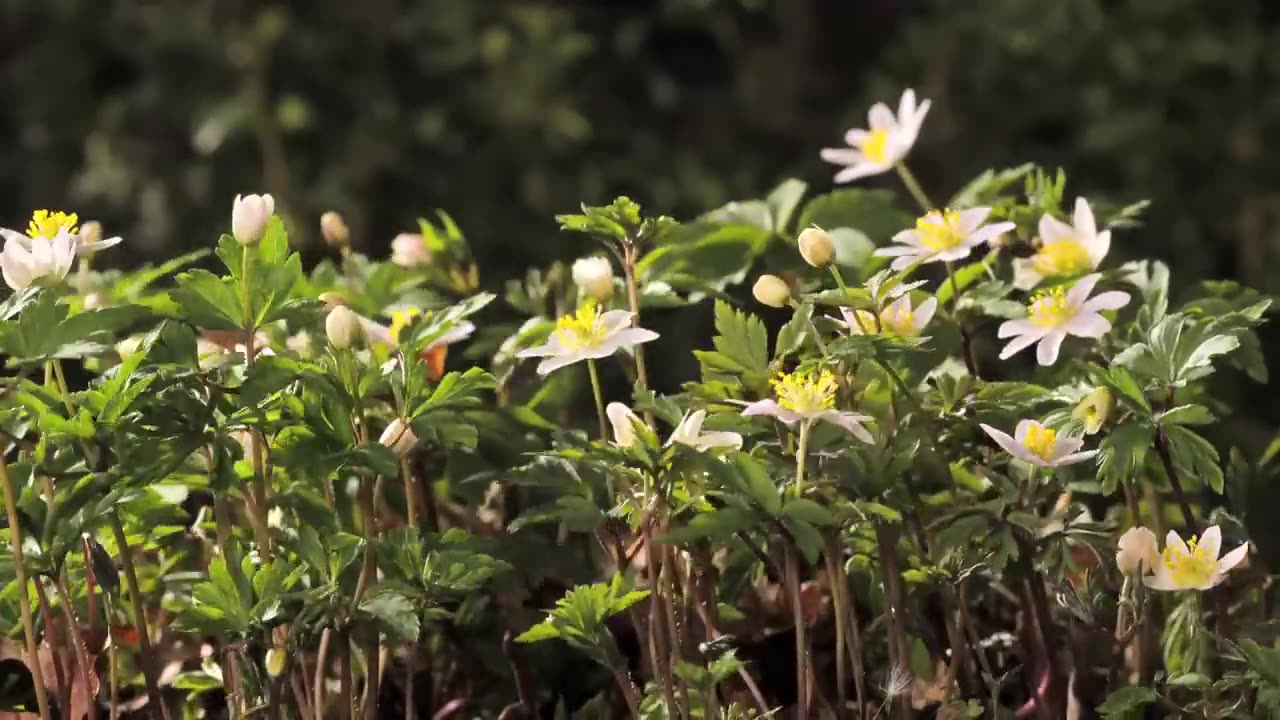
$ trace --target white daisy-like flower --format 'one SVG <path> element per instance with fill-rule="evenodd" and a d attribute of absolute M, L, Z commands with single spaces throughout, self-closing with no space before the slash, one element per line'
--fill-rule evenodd
<path fill-rule="evenodd" d="M 987 225 L 983 224 L 990 213 L 990 207 L 977 207 L 959 211 L 948 209 L 931 211 L 917 220 L 915 227 L 901 231 L 894 236 L 893 240 L 897 245 L 880 248 L 873 253 L 878 256 L 895 258 L 890 267 L 895 271 L 900 271 L 918 262 L 950 262 L 966 258 L 975 247 L 995 237 L 1016 227 L 1013 222 L 1000 222 Z"/>
<path fill-rule="evenodd" d="M 927 99 L 917 105 L 914 89 L 906 89 L 900 99 L 897 116 L 882 102 L 875 103 L 868 113 L 868 129 L 849 129 L 844 138 L 849 147 L 823 149 L 820 154 L 823 160 L 843 167 L 835 177 L 835 183 L 847 183 L 859 178 L 880 174 L 890 170 L 904 158 L 915 143 L 921 126 L 932 102 Z"/>
<path fill-rule="evenodd" d="M 872 420 L 870 416 L 835 410 L 835 400 L 838 384 L 833 374 L 827 369 L 815 370 L 811 369 L 792 373 L 784 373 L 770 381 L 777 399 L 765 399 L 747 405 L 741 413 L 747 416 L 765 415 L 773 417 L 790 426 L 802 421 L 809 423 L 821 420 L 837 425 L 864 442 L 873 443 L 874 439 L 861 423 Z"/>
<path fill-rule="evenodd" d="M 1186 542 L 1174 531 L 1170 531 L 1166 538 L 1166 546 L 1158 562 L 1149 570 L 1153 573 L 1144 577 L 1145 584 L 1152 589 L 1169 591 L 1182 590 L 1207 590 L 1216 586 L 1225 580 L 1226 574 L 1247 558 L 1249 547 L 1248 542 L 1219 558 L 1222 539 L 1219 526 L 1210 526 L 1198 540 L 1194 535 Z"/>
<path fill-rule="evenodd" d="M 1101 315 L 1101 311 L 1118 310 L 1128 304 L 1131 295 L 1122 291 L 1107 291 L 1092 298 L 1088 297 L 1100 279 L 1102 274 L 1093 273 L 1082 278 L 1066 291 L 1059 287 L 1036 295 L 1028 307 L 1028 318 L 1006 321 L 998 329 L 998 338 L 1013 338 L 1002 350 L 999 358 L 1006 359 L 1032 344 L 1038 343 L 1037 358 L 1040 365 L 1049 366 L 1055 364 L 1062 343 L 1068 335 L 1087 338 L 1100 338 L 1112 328 L 1110 322 Z"/>
<path fill-rule="evenodd" d="M 0 233 L 5 240 L 3 249 L 0 253 L 0 270 L 7 285 L 15 291 L 23 290 L 40 281 L 62 281 L 71 269 L 77 250 L 77 215 L 39 210 L 34 213 L 25 235 L 9 229 L 0 229 Z"/>
<path fill-rule="evenodd" d="M 701 429 L 707 413 L 704 409 L 685 414 L 663 447 L 676 443 L 683 444 L 702 452 L 723 448 L 740 449 L 744 441 L 740 434 L 726 431 L 711 431 L 703 433 Z M 637 427 L 644 427 L 644 421 L 623 403 L 613 402 L 606 407 L 606 414 L 612 426 L 615 444 L 621 447 L 633 447 L 639 440 Z"/>
<path fill-rule="evenodd" d="M 1041 246 L 1035 255 L 1029 258 L 1021 258 L 1013 260 L 1014 286 L 1023 290 L 1034 288 L 1042 279 L 1051 278 L 1073 277 L 1097 269 L 1109 251 L 1111 239 L 1109 230 L 1098 231 L 1093 213 L 1086 199 L 1082 197 L 1076 199 L 1072 222 L 1068 224 L 1048 214 L 1043 215 L 1039 223 Z"/>
<path fill-rule="evenodd" d="M 584 305 L 574 314 L 564 316 L 557 323 L 556 328 L 546 344 L 518 352 L 517 357 L 544 357 L 537 369 L 538 373 L 544 375 L 562 367 L 585 360 L 607 357 L 624 348 L 628 348 L 657 339 L 659 334 L 646 329 L 629 327 L 634 313 L 623 310 L 614 310 L 601 313 L 596 305 Z"/>
<path fill-rule="evenodd" d="M 874 313 L 864 310 L 841 309 L 845 325 L 852 335 L 890 333 L 904 337 L 917 337 L 935 314 L 937 303 L 936 297 L 930 297 L 913 309 L 909 296 L 904 294 L 879 313 L 879 323 Z"/>
<path fill-rule="evenodd" d="M 1093 458 L 1097 454 L 1097 450 L 1079 451 L 1084 444 L 1081 438 L 1059 436 L 1056 431 L 1034 420 L 1024 419 L 1018 423 L 1013 436 L 986 424 L 981 424 L 981 428 L 1003 449 L 1018 459 L 1041 468 L 1053 468 L 1072 464 Z"/>
<path fill-rule="evenodd" d="M 1134 575 L 1153 570 L 1160 561 L 1160 555 L 1158 551 L 1158 541 L 1154 533 L 1146 527 L 1132 527 L 1119 538 L 1116 556 L 1116 563 L 1119 570 L 1125 575 Z"/>

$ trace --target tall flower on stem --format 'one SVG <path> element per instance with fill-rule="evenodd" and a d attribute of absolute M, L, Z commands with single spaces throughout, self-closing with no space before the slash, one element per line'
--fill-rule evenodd
<path fill-rule="evenodd" d="M 542 375 L 577 362 L 608 357 L 623 348 L 628 348 L 657 339 L 659 334 L 646 329 L 630 327 L 632 313 L 624 310 L 613 310 L 602 313 L 596 304 L 586 304 L 575 313 L 561 317 L 547 343 L 518 352 L 518 357 L 537 357 L 544 358 L 538 365 L 537 372 Z"/>
<path fill-rule="evenodd" d="M 1062 343 L 1068 335 L 1087 338 L 1100 338 L 1110 330 L 1111 323 L 1101 315 L 1101 311 L 1117 310 L 1128 304 L 1131 295 L 1121 291 L 1108 291 L 1091 298 L 1089 296 L 1102 276 L 1095 272 L 1082 278 L 1066 291 L 1060 287 L 1037 294 L 1028 307 L 1028 318 L 1003 322 L 998 331 L 998 338 L 1012 338 L 1000 353 L 1000 359 L 1006 359 L 1033 344 L 1037 344 L 1037 359 L 1040 365 L 1048 366 L 1056 363 Z"/>
<path fill-rule="evenodd" d="M 1081 197 L 1076 200 L 1071 224 L 1065 223 L 1047 213 L 1041 217 L 1039 224 L 1040 248 L 1031 258 L 1018 258 L 1013 261 L 1014 286 L 1023 290 L 1030 290 L 1046 278 L 1072 277 L 1097 269 L 1109 251 L 1111 239 L 1109 230 L 1099 232 L 1091 209 L 1086 199 Z"/>
<path fill-rule="evenodd" d="M 1053 468 L 1072 464 L 1093 458 L 1097 454 L 1096 450 L 1080 451 L 1084 441 L 1078 438 L 1060 436 L 1056 431 L 1034 420 L 1024 419 L 1018 423 L 1013 436 L 986 424 L 981 424 L 982 429 L 1003 449 L 1018 459 L 1041 468 Z"/>
<path fill-rule="evenodd" d="M 1165 591 L 1182 590 L 1209 590 L 1224 581 L 1227 573 L 1247 558 L 1249 546 L 1245 543 L 1223 556 L 1219 557 L 1222 541 L 1220 527 L 1211 525 L 1199 538 L 1193 536 L 1186 542 L 1174 531 L 1170 531 L 1166 538 L 1166 547 L 1153 567 L 1146 569 L 1152 573 L 1144 577 L 1145 584 L 1152 589 Z"/>
<path fill-rule="evenodd" d="M 837 382 L 831 371 L 824 368 L 803 370 L 791 373 L 781 373 L 770 382 L 777 399 L 765 399 L 749 404 L 743 409 L 742 414 L 748 416 L 760 415 L 774 417 L 790 427 L 799 422 L 807 425 L 820 420 L 837 425 L 864 442 L 873 443 L 874 439 L 861 423 L 873 419 L 864 415 L 835 409 L 835 399 L 838 388 Z"/>
<path fill-rule="evenodd" d="M 15 291 L 23 290 L 39 282 L 58 282 L 65 278 L 70 270 L 76 256 L 78 237 L 76 224 L 78 219 L 75 214 L 38 210 L 33 215 L 25 235 L 8 229 L 0 229 L 0 234 L 6 239 L 0 255 L 0 270 L 7 285 Z"/>
<path fill-rule="evenodd" d="M 930 211 L 918 219 L 914 227 L 900 232 L 893 237 L 893 241 L 899 244 L 878 249 L 874 254 L 878 256 L 895 258 L 891 265 L 892 270 L 901 271 L 916 263 L 951 262 L 967 257 L 975 247 L 1002 233 L 1015 229 L 1015 223 L 1001 222 L 983 225 L 992 210 L 988 207 L 976 207 L 958 211 L 947 209 Z"/>
<path fill-rule="evenodd" d="M 850 333 L 857 335 L 890 333 L 904 337 L 917 337 L 936 313 L 937 300 L 932 296 L 913 309 L 909 295 L 904 294 L 886 307 L 878 315 L 866 310 L 853 310 L 849 308 L 841 308 L 843 321 Z"/>
<path fill-rule="evenodd" d="M 914 90 L 909 88 L 902 93 L 896 116 L 884 102 L 878 102 L 868 111 L 868 129 L 848 129 L 844 138 L 848 147 L 823 149 L 820 154 L 823 160 L 843 167 L 835 177 L 835 183 L 847 183 L 859 178 L 881 174 L 895 167 L 908 153 L 917 139 L 922 124 L 932 102 L 926 99 L 918 104 Z"/>

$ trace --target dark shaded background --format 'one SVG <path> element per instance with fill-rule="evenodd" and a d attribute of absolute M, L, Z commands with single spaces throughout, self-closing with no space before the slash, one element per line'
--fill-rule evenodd
<path fill-rule="evenodd" d="M 290 2 L 251 0 L 0 0 L 0 220 L 20 226 L 35 207 L 68 207 L 126 237 L 128 248 L 102 260 L 129 265 L 205 245 L 226 226 L 236 192 L 272 192 L 292 221 L 293 236 L 312 260 L 323 256 L 315 218 L 330 207 L 344 212 L 363 250 L 383 255 L 393 234 L 415 228 L 414 218 L 441 207 L 454 215 L 472 242 L 490 285 L 530 266 L 583 253 L 583 238 L 557 232 L 552 215 L 625 192 L 655 211 L 686 217 L 735 199 L 759 196 L 789 174 L 828 188 L 832 171 L 818 159 L 818 148 L 838 142 L 846 126 L 863 124 L 867 105 L 912 85 L 935 103 L 911 165 L 936 196 L 945 196 L 982 168 L 1032 161 L 1068 171 L 1072 194 L 1106 195 L 1119 202 L 1153 199 L 1145 228 L 1119 233 L 1112 251 L 1122 258 L 1149 254 L 1170 261 L 1176 281 L 1225 276 L 1274 290 L 1280 154 L 1273 143 L 1280 121 L 1280 4 L 1263 0 L 981 0 L 593 0 L 546 2 L 503 0 L 297 0 Z M 1270 416 L 1269 400 L 1258 398 L 1256 410 Z"/>

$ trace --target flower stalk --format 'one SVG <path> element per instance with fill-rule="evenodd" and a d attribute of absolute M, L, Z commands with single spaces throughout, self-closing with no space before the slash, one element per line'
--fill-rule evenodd
<path fill-rule="evenodd" d="M 7 461 L 0 452 L 0 483 L 7 515 L 10 543 L 13 553 L 13 562 L 16 582 L 19 589 L 18 598 L 26 646 L 27 663 L 31 672 L 39 712 L 42 720 L 52 720 L 52 717 L 39 657 L 39 643 L 36 636 L 28 589 L 28 583 L 22 549 L 23 544 L 20 520 L 17 509 L 17 502 L 9 474 Z"/>

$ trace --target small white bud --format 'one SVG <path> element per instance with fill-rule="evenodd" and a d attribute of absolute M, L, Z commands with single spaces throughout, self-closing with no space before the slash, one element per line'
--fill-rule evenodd
<path fill-rule="evenodd" d="M 416 446 L 417 438 L 408 424 L 402 418 L 396 418 L 389 424 L 380 437 L 379 442 L 400 456 L 404 456 Z"/>
<path fill-rule="evenodd" d="M 348 246 L 350 241 L 350 231 L 343 217 L 337 211 L 327 211 L 320 217 L 320 226 L 323 238 L 328 245 L 336 249 L 340 249 Z"/>
<path fill-rule="evenodd" d="M 325 322 L 326 336 L 331 346 L 337 349 L 347 349 L 363 338 L 363 328 L 359 316 L 344 305 L 338 305 L 331 310 L 327 316 Z"/>
<path fill-rule="evenodd" d="M 258 243 L 263 237 L 268 223 L 274 212 L 274 200 L 270 194 L 256 195 L 251 194 L 246 196 L 237 195 L 233 206 L 232 223 L 233 235 L 237 241 L 243 245 L 252 245 Z"/>
<path fill-rule="evenodd" d="M 791 291 L 789 285 L 780 277 L 770 274 L 765 274 L 758 278 L 752 289 L 753 296 L 759 302 L 770 307 L 781 308 L 786 306 L 791 298 Z"/>
<path fill-rule="evenodd" d="M 412 268 L 429 264 L 431 260 L 431 254 L 422 235 L 410 233 L 401 233 L 392 240 L 392 262 L 403 267 Z"/>
<path fill-rule="evenodd" d="M 1144 567 L 1147 571 L 1152 569 L 1159 559 L 1157 538 L 1152 531 L 1144 527 L 1135 527 L 1126 531 L 1120 538 L 1118 542 L 1118 551 L 1116 555 L 1116 562 L 1119 569 L 1124 575 L 1133 575 L 1142 572 Z"/>
<path fill-rule="evenodd" d="M 799 235 L 798 244 L 800 253 L 807 263 L 816 268 L 825 268 L 831 265 L 835 257 L 835 249 L 833 240 L 829 233 L 819 227 L 811 227 L 806 229 Z"/>
<path fill-rule="evenodd" d="M 595 256 L 582 258 L 576 261 L 572 268 L 572 276 L 575 283 L 583 294 L 594 299 L 598 302 L 605 303 L 612 297 L 614 290 L 614 276 L 612 266 L 608 258 Z"/>

